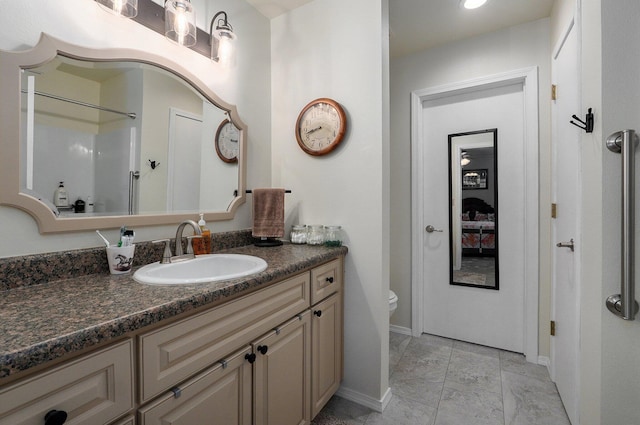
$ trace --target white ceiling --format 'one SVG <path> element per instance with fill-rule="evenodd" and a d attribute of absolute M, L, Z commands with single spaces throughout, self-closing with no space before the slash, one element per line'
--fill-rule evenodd
<path fill-rule="evenodd" d="M 424 50 L 439 45 L 543 18 L 550 15 L 554 0 L 489 0 L 485 6 L 474 10 L 465 10 L 460 5 L 460 0 L 389 0 L 390 16 L 390 53 L 392 57 L 398 57 Z M 290 10 L 308 3 L 313 0 L 246 0 L 266 17 L 273 18 Z"/>
<path fill-rule="evenodd" d="M 483 7 L 473 10 L 466 10 L 460 6 L 460 0 L 389 0 L 390 6 L 390 52 L 392 57 L 398 57 L 430 48 L 442 44 L 475 36 L 550 16 L 554 0 L 489 0 Z"/>

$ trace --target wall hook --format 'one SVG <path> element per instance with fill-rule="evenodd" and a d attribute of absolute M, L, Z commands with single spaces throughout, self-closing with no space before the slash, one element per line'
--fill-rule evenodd
<path fill-rule="evenodd" d="M 588 108 L 588 111 L 586 115 L 585 121 L 584 121 L 575 115 L 575 114 L 571 116 L 581 124 L 579 124 L 571 120 L 570 123 L 582 129 L 587 133 L 592 133 L 594 125 L 594 116 L 592 112 L 592 108 Z"/>
<path fill-rule="evenodd" d="M 155 161 L 153 161 L 149 159 L 148 161 L 149 161 L 150 166 L 152 169 L 153 170 L 160 165 L 160 163 Z"/>

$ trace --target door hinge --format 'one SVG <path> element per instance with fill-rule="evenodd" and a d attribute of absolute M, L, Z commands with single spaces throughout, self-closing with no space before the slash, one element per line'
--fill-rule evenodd
<path fill-rule="evenodd" d="M 551 336 L 555 336 L 555 334 L 556 326 L 555 321 L 550 321 L 550 334 Z"/>
<path fill-rule="evenodd" d="M 552 84 L 551 89 L 551 99 L 553 100 L 557 100 L 557 86 L 554 84 Z"/>
<path fill-rule="evenodd" d="M 556 203 L 552 203 L 551 206 L 551 218 L 557 218 L 557 205 Z"/>

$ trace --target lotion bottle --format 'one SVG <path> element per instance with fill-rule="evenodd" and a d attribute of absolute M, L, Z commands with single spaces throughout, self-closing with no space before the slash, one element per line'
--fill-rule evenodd
<path fill-rule="evenodd" d="M 211 253 L 211 231 L 206 227 L 206 223 L 204 219 L 204 214 L 200 213 L 200 219 L 198 222 L 198 224 L 202 233 L 202 238 L 194 238 L 192 243 L 193 243 L 194 252 L 196 255 L 209 254 Z"/>
<path fill-rule="evenodd" d="M 57 207 L 69 207 L 68 193 L 67 192 L 64 186 L 62 181 L 61 181 L 58 188 L 55 190 L 54 195 L 54 205 Z"/>

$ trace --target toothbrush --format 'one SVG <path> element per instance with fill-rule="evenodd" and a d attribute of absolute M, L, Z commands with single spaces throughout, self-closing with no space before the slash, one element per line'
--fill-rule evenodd
<path fill-rule="evenodd" d="M 118 243 L 118 247 L 122 247 L 123 245 L 123 237 L 126 231 L 126 226 L 122 225 L 120 229 L 120 238 Z"/>
<path fill-rule="evenodd" d="M 110 246 L 110 242 L 101 234 L 99 230 L 96 230 L 96 232 L 104 242 L 108 248 Z"/>

